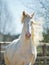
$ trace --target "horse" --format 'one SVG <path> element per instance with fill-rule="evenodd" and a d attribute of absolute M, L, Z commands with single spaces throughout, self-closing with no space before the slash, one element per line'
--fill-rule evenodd
<path fill-rule="evenodd" d="M 29 24 L 34 15 L 34 13 L 30 15 L 24 11 L 23 10 L 22 17 L 21 21 L 23 25 L 23 27 L 22 32 L 20 37 L 19 38 L 19 39 L 12 41 L 11 44 L 10 44 L 6 47 L 4 55 L 5 63 L 7 65 L 33 65 L 35 61 L 36 57 L 35 59 L 36 52 L 35 54 L 36 50 L 36 47 L 32 46 L 32 41 L 31 34 L 29 28 L 30 30 L 30 24 Z"/>

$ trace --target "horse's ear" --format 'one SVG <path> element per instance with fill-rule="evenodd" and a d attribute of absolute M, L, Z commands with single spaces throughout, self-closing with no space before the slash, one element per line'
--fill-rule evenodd
<path fill-rule="evenodd" d="M 23 15 L 25 16 L 25 11 L 23 11 Z"/>
<path fill-rule="evenodd" d="M 24 22 L 25 14 L 26 14 L 24 10 L 22 13 L 21 23 L 22 22 L 23 23 Z"/>
<path fill-rule="evenodd" d="M 31 19 L 35 14 L 34 12 L 32 15 L 31 13 Z"/>

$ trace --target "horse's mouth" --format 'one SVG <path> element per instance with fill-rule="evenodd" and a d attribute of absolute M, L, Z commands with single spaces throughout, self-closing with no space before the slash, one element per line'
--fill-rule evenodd
<path fill-rule="evenodd" d="M 31 36 L 31 34 L 29 33 L 27 33 L 25 34 L 26 38 L 30 38 Z"/>

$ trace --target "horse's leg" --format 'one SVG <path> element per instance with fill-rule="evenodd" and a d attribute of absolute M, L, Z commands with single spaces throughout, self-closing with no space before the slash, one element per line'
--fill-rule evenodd
<path fill-rule="evenodd" d="M 35 61 L 35 57 L 33 55 L 31 61 L 29 65 L 34 65 Z"/>
<path fill-rule="evenodd" d="M 10 63 L 6 55 L 4 55 L 5 63 L 6 65 L 10 65 Z"/>

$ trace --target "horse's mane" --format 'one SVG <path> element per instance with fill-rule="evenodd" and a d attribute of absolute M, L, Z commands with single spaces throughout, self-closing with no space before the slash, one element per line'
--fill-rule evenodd
<path fill-rule="evenodd" d="M 40 21 L 33 21 L 35 22 L 31 21 L 34 23 L 32 23 L 32 27 L 31 31 L 33 32 L 31 32 L 33 44 L 37 46 L 37 44 L 38 46 L 41 40 L 42 42 L 43 36 L 42 34 L 43 30 L 43 23 Z"/>

